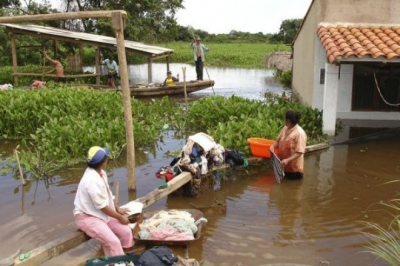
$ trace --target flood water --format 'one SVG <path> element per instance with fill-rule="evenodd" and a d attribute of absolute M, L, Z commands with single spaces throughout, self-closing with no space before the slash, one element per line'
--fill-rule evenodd
<path fill-rule="evenodd" d="M 331 265 L 387 265 L 365 252 L 367 240 L 358 232 L 366 228 L 360 221 L 375 222 L 386 228 L 393 217 L 378 203 L 388 201 L 398 196 L 400 187 L 398 183 L 387 183 L 400 178 L 400 133 L 395 131 L 392 135 L 362 140 L 349 144 L 331 146 L 327 149 L 305 155 L 305 180 L 295 181 L 284 180 L 281 185 L 275 183 L 272 170 L 267 160 L 259 166 L 252 166 L 248 172 L 241 170 L 222 170 L 214 173 L 215 188 L 196 198 L 167 197 L 150 206 L 147 210 L 174 208 L 193 208 L 192 204 L 204 207 L 218 201 L 227 204 L 227 213 L 206 216 L 208 222 L 203 229 L 203 237 L 189 246 L 189 256 L 204 261 L 203 265 L 262 265 L 274 263 L 293 263 L 309 265 L 319 265 L 320 261 L 328 261 Z M 46 243 L 75 229 L 72 212 L 76 187 L 86 166 L 78 165 L 73 168 L 60 171 L 48 182 L 41 181 L 22 187 L 19 181 L 8 175 L 1 176 L 0 195 L 1 208 L 0 225 L 0 258 L 7 256 L 19 248 L 26 252 Z M 110 164 L 108 171 L 111 189 L 115 190 L 115 183 L 120 181 L 120 202 L 124 203 L 146 194 L 163 182 L 153 175 L 161 166 L 168 165 L 172 158 L 165 155 L 167 151 L 180 149 L 184 145 L 183 138 L 176 138 L 173 132 L 166 132 L 162 141 L 157 142 L 150 150 L 137 150 L 136 157 L 137 190 L 134 194 L 127 191 L 125 160 L 123 156 Z M 272 81 L 272 71 L 266 70 L 209 69 L 216 81 L 215 90 L 217 94 L 228 96 L 233 94 L 245 97 L 259 99 L 266 90 L 283 91 L 281 87 Z M 385 125 L 378 129 L 346 127 L 340 139 L 352 138 L 385 129 Z M 0 158 L 4 159 L 7 155 L 11 155 L 16 142 L 2 141 Z M 214 93 L 209 89 L 195 94 L 208 96 Z M 89 241 L 86 246 L 95 253 L 98 248 Z M 183 252 L 174 248 L 177 253 Z"/>

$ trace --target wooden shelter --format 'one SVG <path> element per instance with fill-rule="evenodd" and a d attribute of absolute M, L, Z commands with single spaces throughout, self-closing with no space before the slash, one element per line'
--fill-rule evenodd
<path fill-rule="evenodd" d="M 30 15 L 18 16 L 0 17 L 0 23 L 21 23 L 32 22 L 55 21 L 71 19 L 96 18 L 107 18 L 111 20 L 113 28 L 115 32 L 116 47 L 118 55 L 118 59 L 121 77 L 122 97 L 124 112 L 126 136 L 127 150 L 127 166 L 128 188 L 130 190 L 136 190 L 135 165 L 134 137 L 133 132 L 133 122 L 131 104 L 131 99 L 129 87 L 128 73 L 126 57 L 126 49 L 125 45 L 124 32 L 127 14 L 125 10 L 106 10 L 104 11 L 91 11 L 73 12 L 48 14 Z M 16 49 L 14 36 L 11 32 L 10 36 L 12 40 L 13 68 L 13 72 L 17 73 Z"/>
<path fill-rule="evenodd" d="M 0 25 L 5 26 L 9 34 L 11 40 L 14 75 L 14 84 L 18 86 L 18 76 L 38 76 L 38 73 L 23 73 L 17 72 L 17 48 L 15 35 L 28 35 L 46 39 L 54 40 L 54 54 L 57 55 L 57 48 L 56 41 L 62 41 L 77 44 L 80 48 L 80 61 L 82 62 L 82 56 L 83 52 L 82 47 L 84 45 L 94 46 L 96 50 L 95 67 L 96 70 L 94 74 L 88 74 L 66 75 L 67 78 L 96 76 L 96 85 L 100 85 L 100 48 L 113 49 L 117 49 L 117 43 L 116 38 L 94 34 L 67 30 L 57 28 L 42 26 L 31 24 L 3 24 Z M 148 45 L 141 43 L 128 40 L 124 40 L 125 51 L 145 56 L 147 58 L 148 68 L 148 83 L 152 82 L 152 64 L 153 60 L 161 58 L 166 58 L 167 64 L 167 72 L 169 69 L 169 57 L 174 51 L 171 49 L 155 46 Z M 45 76 L 54 76 L 54 74 L 46 74 Z"/>

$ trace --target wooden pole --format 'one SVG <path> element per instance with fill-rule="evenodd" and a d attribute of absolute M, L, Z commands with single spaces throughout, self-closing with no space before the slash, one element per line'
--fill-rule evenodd
<path fill-rule="evenodd" d="M 170 69 L 169 60 L 169 56 L 167 56 L 166 59 L 167 69 L 167 73 Z"/>
<path fill-rule="evenodd" d="M 100 53 L 98 45 L 96 48 L 95 46 L 95 70 L 97 75 L 96 76 L 96 85 L 100 85 L 100 55 L 99 55 Z"/>
<path fill-rule="evenodd" d="M 120 185 L 119 181 L 116 182 L 115 195 L 115 201 L 118 205 L 119 203 L 119 185 Z"/>
<path fill-rule="evenodd" d="M 147 59 L 148 63 L 148 84 L 152 82 L 152 58 L 148 57 L 148 61 Z"/>
<path fill-rule="evenodd" d="M 206 70 L 207 75 L 209 80 L 211 80 L 209 75 L 208 70 L 205 65 L 205 62 L 203 62 L 204 67 Z M 213 94 L 215 95 L 214 87 L 212 85 Z"/>
<path fill-rule="evenodd" d="M 188 110 L 187 94 L 186 85 L 186 67 L 182 67 L 183 75 L 184 88 L 184 92 L 186 107 L 186 113 Z"/>
<path fill-rule="evenodd" d="M 128 73 L 125 47 L 123 31 L 125 26 L 124 22 L 123 17 L 120 12 L 113 12 L 112 20 L 112 24 L 115 30 L 117 46 L 118 58 L 119 63 L 120 77 L 122 89 L 125 124 L 126 133 L 127 153 L 127 166 L 128 188 L 131 191 L 136 191 L 135 165 L 134 138 L 133 131 L 134 131 L 132 114 L 131 101 Z"/>
<path fill-rule="evenodd" d="M 70 19 L 96 18 L 106 18 L 104 17 L 112 18 L 114 13 L 118 13 L 122 16 L 126 17 L 127 15 L 126 11 L 122 10 L 109 10 L 105 11 L 84 11 L 76 12 L 56 13 L 48 14 L 30 15 L 12 16 L 4 17 L 0 17 L 0 23 L 15 23 L 32 22 L 53 21 L 58 21 Z"/>
<path fill-rule="evenodd" d="M 18 75 L 15 74 L 18 72 L 17 66 L 18 68 L 17 57 L 16 48 L 15 37 L 13 33 L 10 33 L 9 36 L 10 36 L 11 48 L 12 56 L 13 68 L 14 86 L 14 87 L 18 86 Z"/>
<path fill-rule="evenodd" d="M 19 156 L 18 158 L 18 153 L 17 149 L 14 149 L 13 152 L 16 158 L 18 168 L 20 176 L 20 178 L 22 186 L 25 186 L 26 185 L 26 181 L 24 179 L 21 166 L 20 165 Z"/>

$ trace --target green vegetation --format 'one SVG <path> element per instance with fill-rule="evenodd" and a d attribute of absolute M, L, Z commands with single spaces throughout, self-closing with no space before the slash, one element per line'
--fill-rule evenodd
<path fill-rule="evenodd" d="M 362 223 L 369 228 L 369 232 L 365 231 L 361 232 L 368 240 L 367 252 L 368 252 L 392 266 L 398 266 L 400 262 L 400 245 L 399 241 L 400 237 L 399 231 L 400 227 L 400 218 L 399 214 L 400 208 L 400 199 L 395 199 L 388 203 L 380 203 L 387 207 L 396 213 L 392 216 L 394 217 L 387 229 L 375 223 L 365 222 Z"/>
<path fill-rule="evenodd" d="M 292 71 L 285 71 L 279 75 L 277 79 L 283 86 L 287 88 L 291 88 L 292 78 Z"/>
<path fill-rule="evenodd" d="M 42 177 L 46 175 L 44 168 L 52 169 L 84 161 L 87 148 L 94 145 L 104 145 L 110 148 L 113 157 L 118 157 L 125 145 L 125 128 L 121 94 L 113 92 L 104 92 L 87 89 L 75 89 L 50 83 L 48 89 L 42 89 L 34 91 L 18 89 L 11 91 L 4 91 L 0 93 L 0 137 L 7 139 L 22 139 L 21 154 L 20 159 L 24 169 L 34 174 L 39 173 L 37 177 Z M 179 132 L 187 132 L 192 133 L 202 131 L 211 135 L 220 143 L 226 147 L 233 147 L 248 153 L 247 138 L 256 136 L 272 139 L 276 138 L 283 125 L 284 112 L 289 109 L 299 110 L 303 115 L 302 125 L 309 137 L 309 144 L 319 142 L 324 139 L 321 131 L 322 125 L 322 115 L 320 111 L 305 107 L 284 97 L 270 96 L 266 102 L 245 99 L 238 97 L 225 98 L 220 96 L 215 96 L 202 99 L 190 104 L 188 113 L 179 105 L 166 97 L 146 103 L 132 99 L 132 113 L 134 120 L 134 134 L 136 147 L 152 146 L 160 137 L 160 133 L 164 124 L 168 124 L 170 129 Z"/>
<path fill-rule="evenodd" d="M 265 56 L 270 53 L 276 51 L 289 51 L 290 47 L 280 44 L 250 43 L 242 43 L 238 42 L 232 43 L 210 43 L 204 42 L 204 45 L 210 49 L 210 52 L 205 54 L 206 60 L 206 65 L 222 67 L 254 68 L 265 68 Z M 187 63 L 194 64 L 193 51 L 190 46 L 190 43 L 178 42 L 164 44 L 165 47 L 174 49 L 174 53 L 171 57 L 171 61 L 174 62 Z"/>

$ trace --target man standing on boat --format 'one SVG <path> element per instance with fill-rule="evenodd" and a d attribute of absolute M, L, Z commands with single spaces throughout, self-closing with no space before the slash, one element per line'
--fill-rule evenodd
<path fill-rule="evenodd" d="M 192 48 L 194 53 L 194 57 L 196 68 L 197 79 L 198 81 L 202 81 L 203 79 L 203 63 L 205 60 L 204 52 L 209 52 L 209 49 L 204 45 L 200 43 L 201 39 L 200 37 L 196 37 L 193 41 L 191 45 Z"/>
<path fill-rule="evenodd" d="M 108 59 L 104 60 L 102 54 L 100 54 L 101 59 L 100 57 L 101 62 L 107 66 L 108 72 L 108 85 L 113 88 L 116 88 L 115 81 L 118 75 L 118 66 L 113 56 L 109 56 Z"/>

